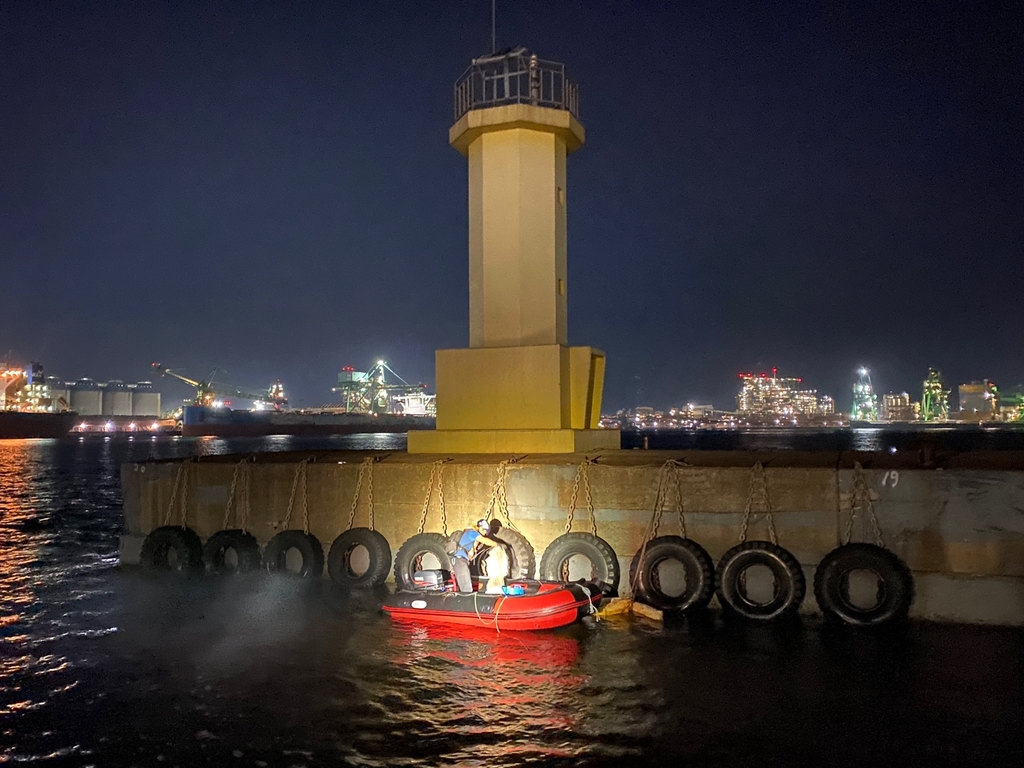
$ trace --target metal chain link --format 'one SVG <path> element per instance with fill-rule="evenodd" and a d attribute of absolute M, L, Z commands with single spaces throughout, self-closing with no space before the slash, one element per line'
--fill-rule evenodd
<path fill-rule="evenodd" d="M 440 511 L 442 528 L 445 536 L 447 536 L 447 525 L 442 483 L 443 473 L 443 465 L 450 459 L 440 459 L 433 462 L 427 490 L 424 500 L 418 529 L 416 533 L 421 534 L 424 532 L 429 509 L 429 505 L 435 484 L 435 477 L 437 483 Z"/>
<path fill-rule="evenodd" d="M 649 536 L 645 536 L 645 545 L 648 538 L 652 538 L 657 536 L 660 528 L 663 506 L 664 488 L 664 465 L 657 475 L 656 495 L 654 504 Z"/>
<path fill-rule="evenodd" d="M 770 543 L 777 545 L 777 537 L 774 525 L 772 510 L 767 487 L 765 471 L 761 463 L 757 462 L 752 469 L 750 483 L 740 531 L 740 543 L 745 543 L 755 494 L 759 494 L 768 528 Z"/>
<path fill-rule="evenodd" d="M 164 527 L 170 525 L 174 507 L 176 502 L 182 477 L 187 467 L 187 463 L 182 462 L 179 466 L 175 476 L 174 482 L 172 486 L 171 496 L 163 522 Z"/>
<path fill-rule="evenodd" d="M 373 485 L 372 468 L 375 461 L 374 457 L 367 457 L 362 461 L 359 471 L 350 509 L 350 514 L 346 530 L 350 530 L 353 526 L 360 496 L 360 493 L 365 475 L 367 475 L 368 522 L 369 530 L 374 530 Z"/>
<path fill-rule="evenodd" d="M 302 500 L 303 522 L 303 532 L 308 535 L 309 533 L 309 519 L 308 496 L 308 459 L 302 468 Z"/>
<path fill-rule="evenodd" d="M 368 522 L 368 527 L 372 532 L 374 529 L 374 509 L 373 486 L 373 465 L 374 461 L 371 457 L 367 466 L 368 470 L 367 475 Z"/>
<path fill-rule="evenodd" d="M 305 459 L 298 463 L 292 485 L 285 518 L 283 522 L 283 529 L 288 531 L 293 511 L 294 504 L 299 484 L 300 478 L 304 478 L 305 467 L 309 460 Z"/>
<path fill-rule="evenodd" d="M 240 527 L 243 532 L 248 533 L 248 522 L 250 510 L 251 498 L 251 480 L 252 474 L 246 465 L 245 470 L 242 475 L 243 479 L 243 489 L 244 493 L 242 499 L 242 510 Z"/>
<path fill-rule="evenodd" d="M 444 464 L 448 459 L 441 461 L 438 474 L 438 493 L 442 534 L 446 537 L 448 536 L 446 512 L 445 502 L 443 488 L 443 482 Z"/>
<path fill-rule="evenodd" d="M 350 514 L 346 530 L 349 530 L 353 527 L 355 515 L 357 509 L 360 492 L 363 481 L 365 469 L 370 459 L 368 458 L 363 461 L 358 472 L 356 484 L 350 509 Z"/>
<path fill-rule="evenodd" d="M 236 465 L 233 473 L 229 489 L 229 493 L 225 508 L 222 529 L 227 530 L 229 526 L 230 514 L 234 500 L 239 473 L 243 466 L 244 460 Z"/>
<path fill-rule="evenodd" d="M 679 464 L 674 460 L 670 460 L 671 467 L 670 471 L 672 476 L 676 499 L 677 511 L 680 534 L 683 539 L 687 539 L 688 537 L 686 526 L 685 515 L 682 493 L 680 484 L 678 468 Z"/>
<path fill-rule="evenodd" d="M 183 477 L 181 499 L 181 528 L 187 528 L 188 497 L 188 493 L 189 481 L 192 473 L 191 472 L 190 463 L 184 464 L 185 470 Z"/>
<path fill-rule="evenodd" d="M 507 467 L 519 460 L 515 457 L 498 462 L 495 481 L 492 487 L 492 493 L 484 516 L 489 519 L 495 510 L 504 517 L 504 525 L 514 531 L 519 531 L 509 517 L 506 489 Z"/>
<path fill-rule="evenodd" d="M 876 544 L 880 547 L 884 547 L 882 536 L 872 502 L 869 489 L 864 471 L 860 462 L 855 462 L 850 503 L 849 517 L 844 539 L 841 544 L 849 544 L 851 539 L 854 520 L 858 509 L 862 512 L 866 507 L 875 538 Z"/>
<path fill-rule="evenodd" d="M 433 492 L 435 478 L 437 470 L 437 461 L 431 467 L 431 469 L 426 494 L 423 502 L 417 534 L 422 534 L 425 529 L 426 520 L 428 512 L 430 499 Z"/>
<path fill-rule="evenodd" d="M 668 459 L 659 470 L 654 511 L 651 526 L 651 538 L 658 535 L 667 495 L 666 487 L 669 476 L 672 480 L 675 498 L 675 505 L 681 538 L 688 538 L 686 529 L 685 516 L 681 488 L 677 470 L 681 464 L 678 460 Z"/>
<path fill-rule="evenodd" d="M 577 508 L 580 485 L 582 480 L 585 493 L 586 501 L 591 523 L 591 531 L 596 537 L 597 533 L 597 525 L 595 516 L 589 476 L 589 465 L 596 463 L 595 459 L 584 457 L 577 470 L 573 485 L 565 530 L 566 534 L 571 531 L 574 515 Z"/>

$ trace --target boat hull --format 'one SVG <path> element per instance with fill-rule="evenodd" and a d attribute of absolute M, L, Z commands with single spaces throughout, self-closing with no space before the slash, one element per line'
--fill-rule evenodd
<path fill-rule="evenodd" d="M 469 594 L 450 592 L 404 591 L 396 592 L 385 600 L 383 609 L 395 621 L 420 624 L 441 624 L 495 628 L 501 631 L 522 631 L 551 629 L 571 624 L 594 612 L 603 596 L 598 585 L 576 583 L 540 582 L 536 590 L 523 595 L 492 595 L 476 592 Z"/>
<path fill-rule="evenodd" d="M 186 406 L 182 418 L 182 435 L 194 437 L 208 436 L 221 437 L 252 437 L 274 435 L 333 435 L 390 432 L 406 432 L 413 429 L 433 429 L 435 424 L 434 418 L 415 416 L 358 414 L 312 411 L 253 411 L 197 406 Z"/>
<path fill-rule="evenodd" d="M 78 415 L 74 412 L 52 413 L 33 413 L 13 411 L 0 411 L 0 439 L 57 438 L 67 435 L 75 423 Z"/>

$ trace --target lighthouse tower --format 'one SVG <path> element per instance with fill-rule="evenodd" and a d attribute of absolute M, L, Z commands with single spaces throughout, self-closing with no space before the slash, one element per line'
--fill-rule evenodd
<path fill-rule="evenodd" d="M 621 447 L 617 430 L 598 430 L 605 361 L 604 353 L 592 347 L 567 347 L 566 159 L 585 142 L 585 130 L 578 120 L 578 90 L 559 63 L 542 60 L 522 47 L 476 59 L 455 85 L 455 123 L 449 131 L 449 143 L 469 161 L 469 348 L 436 351 L 437 430 L 409 433 L 409 452 L 426 453 L 580 452 Z"/>

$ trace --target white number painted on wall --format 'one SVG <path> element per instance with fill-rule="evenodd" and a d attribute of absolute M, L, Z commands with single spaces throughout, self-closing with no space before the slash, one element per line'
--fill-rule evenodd
<path fill-rule="evenodd" d="M 895 489 L 899 481 L 899 472 L 895 470 L 890 470 L 885 473 L 882 480 L 882 485 L 884 486 L 888 485 Z"/>

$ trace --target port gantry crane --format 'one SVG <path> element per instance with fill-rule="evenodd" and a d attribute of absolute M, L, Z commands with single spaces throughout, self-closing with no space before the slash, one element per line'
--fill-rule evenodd
<path fill-rule="evenodd" d="M 214 386 L 213 378 L 218 369 L 215 368 L 205 380 L 196 381 L 165 367 L 161 363 L 154 362 L 151 367 L 161 375 L 175 378 L 196 388 L 196 395 L 193 404 L 209 407 L 213 405 L 218 396 L 225 396 L 272 405 L 275 409 L 279 409 L 287 405 L 288 401 L 284 394 L 284 389 L 280 382 L 273 383 L 268 391 L 260 393 L 252 393 L 222 385 Z"/>
<path fill-rule="evenodd" d="M 349 366 L 344 367 L 338 377 L 338 386 L 333 388 L 333 392 L 340 394 L 342 402 L 336 409 L 347 413 L 368 413 L 372 414 L 406 412 L 410 399 L 420 399 L 424 408 L 432 404 L 434 396 L 425 394 L 425 384 L 413 385 L 403 379 L 383 360 L 378 360 L 370 370 L 365 372 L 358 372 Z M 401 383 L 387 383 L 384 373 L 389 373 Z"/>

